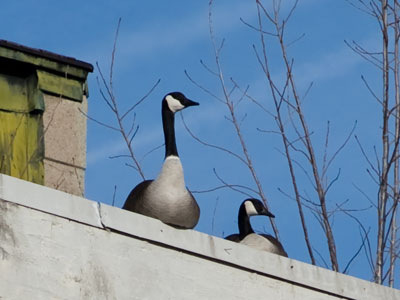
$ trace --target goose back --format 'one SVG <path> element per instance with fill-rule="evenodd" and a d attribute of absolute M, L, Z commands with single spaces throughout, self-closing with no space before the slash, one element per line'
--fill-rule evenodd
<path fill-rule="evenodd" d="M 240 243 L 251 247 L 256 249 L 273 253 L 283 256 L 288 257 L 288 256 L 282 245 L 277 239 L 270 235 L 266 234 L 259 234 L 253 233 L 248 235 L 241 240 Z"/>

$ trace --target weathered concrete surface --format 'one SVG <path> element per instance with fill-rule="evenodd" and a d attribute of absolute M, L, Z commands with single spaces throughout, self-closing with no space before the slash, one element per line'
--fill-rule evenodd
<path fill-rule="evenodd" d="M 86 118 L 81 112 L 87 112 L 87 100 L 84 95 L 82 102 L 78 102 L 64 99 L 63 98 L 44 94 L 44 98 L 46 109 L 43 116 L 45 152 L 44 166 L 45 172 L 45 185 L 63 191 L 80 196 L 84 196 L 84 176 L 86 165 Z"/>
<path fill-rule="evenodd" d="M 63 162 L 70 165 L 78 166 L 82 168 L 86 168 L 86 117 L 79 111 L 87 112 L 87 100 L 85 96 L 81 102 L 62 99 L 64 98 L 44 94 L 44 98 L 46 110 L 43 119 L 43 123 L 45 130 L 45 157 L 51 159 Z"/>
<path fill-rule="evenodd" d="M 27 182 L 0 174 L 0 299 L 186 299 L 375 299 L 395 300 L 400 298 L 399 291 L 272 254 L 266 253 L 191 230 L 177 230 L 156 220 Z"/>
<path fill-rule="evenodd" d="M 72 166 L 64 164 L 60 162 L 50 160 L 45 158 L 44 160 L 45 178 L 45 185 L 51 188 L 57 189 L 61 191 L 67 192 L 75 195 L 82 196 L 84 195 L 85 174 L 85 170 L 77 166 Z"/>

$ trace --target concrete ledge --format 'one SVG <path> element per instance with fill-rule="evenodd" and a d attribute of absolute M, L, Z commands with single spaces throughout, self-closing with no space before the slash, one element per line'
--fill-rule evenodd
<path fill-rule="evenodd" d="M 257 250 L 215 237 L 191 230 L 178 230 L 153 219 L 4 175 L 0 175 L 0 269 L 7 271 L 0 273 L 0 299 L 24 299 L 23 296 L 30 295 L 30 299 L 51 299 L 43 296 L 60 299 L 244 299 L 261 297 L 271 299 L 380 299 L 391 300 L 400 299 L 400 291 L 297 261 Z M 92 282 L 94 270 L 101 275 L 99 281 Z M 22 280 L 12 271 L 16 269 L 25 274 Z M 49 264 L 53 256 L 59 259 L 53 265 Z M 54 284 L 46 284 L 42 280 L 50 280 Z M 38 276 L 41 280 L 34 280 Z"/>
<path fill-rule="evenodd" d="M 106 227 L 114 230 L 150 241 L 160 243 L 175 248 L 179 251 L 183 250 L 222 263 L 236 266 L 242 269 L 278 279 L 336 296 L 353 299 L 400 299 L 400 291 L 395 290 L 350 276 L 339 273 L 280 256 L 256 250 L 249 247 L 191 230 L 178 230 L 159 221 L 113 207 L 100 204 L 100 214 L 102 218 L 102 224 Z"/>
<path fill-rule="evenodd" d="M 41 211 L 54 215 L 79 222 L 85 224 L 102 228 L 99 216 L 98 203 L 70 194 L 43 186 L 2 174 L 0 174 L 0 199 L 5 201 L 10 202 Z"/>

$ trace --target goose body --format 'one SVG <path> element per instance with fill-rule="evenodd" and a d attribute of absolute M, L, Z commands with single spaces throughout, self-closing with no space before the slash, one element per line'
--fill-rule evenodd
<path fill-rule="evenodd" d="M 188 99 L 181 93 L 174 92 L 165 96 L 162 102 L 162 115 L 166 152 L 164 161 L 161 170 L 156 179 L 152 180 L 146 180 L 137 185 L 130 193 L 122 209 L 124 209 L 158 219 L 165 223 L 181 228 L 193 228 L 197 224 L 200 213 L 199 207 L 194 197 L 185 185 L 183 168 L 177 151 L 174 126 L 174 113 L 191 105 L 198 105 L 198 103 Z"/>
<path fill-rule="evenodd" d="M 282 245 L 276 238 L 271 235 L 265 234 L 260 234 L 252 233 L 248 235 L 239 243 L 241 243 L 256 249 L 273 253 L 283 256 L 288 257 L 288 256 Z"/>
<path fill-rule="evenodd" d="M 246 199 L 241 205 L 239 209 L 238 219 L 239 233 L 230 235 L 225 238 L 226 239 L 246 245 L 256 249 L 273 253 L 283 256 L 288 257 L 288 256 L 281 243 L 274 237 L 270 235 L 266 234 L 256 234 L 253 230 L 251 226 L 250 219 L 251 216 L 262 215 L 273 217 L 275 216 L 268 211 L 260 200 L 254 199 Z"/>

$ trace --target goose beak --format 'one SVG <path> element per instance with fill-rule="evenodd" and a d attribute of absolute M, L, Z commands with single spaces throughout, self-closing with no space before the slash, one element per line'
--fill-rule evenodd
<path fill-rule="evenodd" d="M 187 98 L 185 98 L 183 105 L 186 107 L 191 106 L 195 106 L 199 105 L 199 103 L 194 101 Z"/>
<path fill-rule="evenodd" d="M 265 208 L 264 208 L 262 212 L 260 213 L 263 215 L 273 218 L 275 218 L 275 216 Z"/>

